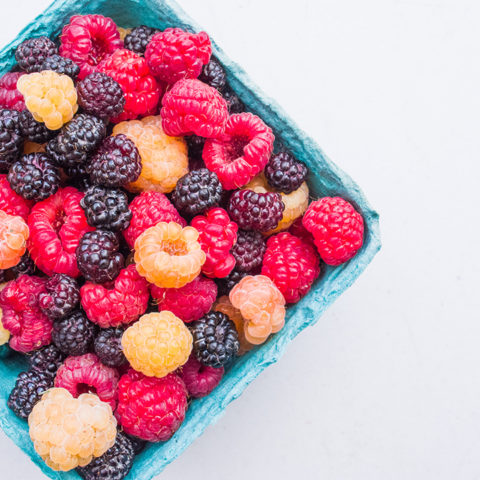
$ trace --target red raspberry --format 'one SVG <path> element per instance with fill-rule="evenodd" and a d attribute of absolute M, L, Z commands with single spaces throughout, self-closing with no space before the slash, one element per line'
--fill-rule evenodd
<path fill-rule="evenodd" d="M 161 288 L 151 284 L 150 288 L 152 296 L 158 303 L 158 307 L 159 311 L 168 310 L 185 322 L 188 323 L 199 319 L 211 310 L 217 296 L 217 287 L 214 281 L 200 275 L 191 282 L 180 288 Z"/>
<path fill-rule="evenodd" d="M 287 303 L 296 303 L 309 291 L 313 282 L 318 276 L 320 272 L 319 258 L 313 246 L 294 236 L 287 232 L 283 232 L 269 238 L 267 242 L 267 248 L 264 256 L 261 274 L 270 278 L 281 292 L 285 298 Z"/>
<path fill-rule="evenodd" d="M 72 187 L 67 187 L 59 190 L 46 200 L 36 203 L 27 219 L 30 232 L 28 247 L 31 256 L 37 266 L 48 275 L 56 273 L 63 273 L 76 278 L 79 274 L 75 252 L 81 238 L 86 233 L 95 229 L 88 225 L 84 212 L 80 205 L 80 201 L 85 195 Z"/>
<path fill-rule="evenodd" d="M 329 265 L 337 266 L 351 259 L 361 247 L 363 243 L 364 223 L 362 217 L 349 202 L 339 197 L 325 197 L 310 204 L 303 218 L 303 226 L 313 235 L 315 245 L 323 261 Z"/>
<path fill-rule="evenodd" d="M 101 400 L 109 404 L 113 410 L 115 410 L 117 401 L 117 389 L 119 377 L 117 371 L 113 368 L 103 365 L 98 357 L 95 354 L 90 353 L 80 356 L 72 356 L 67 358 L 62 366 L 58 370 L 55 379 L 55 388 L 65 388 L 75 398 L 84 393 L 94 392 Z"/>
<path fill-rule="evenodd" d="M 196 79 L 185 79 L 177 82 L 163 97 L 161 110 L 162 124 L 165 133 L 170 136 L 178 136 L 195 135 L 207 138 L 217 137 L 224 133 L 229 114 L 226 103 L 217 90 Z"/>
<path fill-rule="evenodd" d="M 224 374 L 224 367 L 217 368 L 205 366 L 198 361 L 194 354 L 192 354 L 186 364 L 181 367 L 178 372 L 180 377 L 184 382 L 190 396 L 196 398 L 204 397 L 210 394 L 219 384 Z"/>
<path fill-rule="evenodd" d="M 129 227 L 122 232 L 129 247 L 133 249 L 136 240 L 144 231 L 160 222 L 176 222 L 185 228 L 186 222 L 179 214 L 173 205 L 163 193 L 157 192 L 143 192 L 131 202 L 129 207 L 132 213 L 132 217 Z"/>
<path fill-rule="evenodd" d="M 207 140 L 204 147 L 202 156 L 207 168 L 216 173 L 224 189 L 231 190 L 244 186 L 256 175 L 264 169 L 273 151 L 274 136 L 271 129 L 258 117 L 250 113 L 243 113 L 230 116 L 225 129 L 225 137 Z"/>
<path fill-rule="evenodd" d="M 144 278 L 139 275 L 134 264 L 133 264 L 122 270 L 115 280 L 113 287 L 107 288 L 102 285 L 91 283 L 87 283 L 80 288 L 81 302 L 82 306 L 90 320 L 103 328 L 114 327 L 124 324 L 128 324 L 138 319 L 146 310 L 148 305 L 149 297 L 148 283 Z"/>
<path fill-rule="evenodd" d="M 202 271 L 206 276 L 216 278 L 224 278 L 232 271 L 235 266 L 235 257 L 229 252 L 236 242 L 238 228 L 237 224 L 231 221 L 226 211 L 221 208 L 212 208 L 207 211 L 205 216 L 201 215 L 197 216 L 192 220 L 191 224 L 200 234 L 198 240 L 207 257 L 205 262 L 202 267 Z"/>
<path fill-rule="evenodd" d="M 49 344 L 51 342 L 52 322 L 46 315 L 41 312 L 38 302 L 39 295 L 46 292 L 45 284 L 47 279 L 34 276 L 23 275 L 16 280 L 9 282 L 0 293 L 0 310 L 3 314 L 1 321 L 4 327 L 11 333 L 10 346 L 13 349 L 23 353 L 27 353 Z"/>
<path fill-rule="evenodd" d="M 33 201 L 27 200 L 16 193 L 11 187 L 6 174 L 0 174 L 0 210 L 1 210 L 10 215 L 20 216 L 27 222 L 28 215 L 33 204 Z"/>
<path fill-rule="evenodd" d="M 20 111 L 25 110 L 25 106 L 24 97 L 17 88 L 17 80 L 27 72 L 9 72 L 0 77 L 0 107 L 4 109 L 10 109 Z"/>
<path fill-rule="evenodd" d="M 102 61 L 97 67 L 97 71 L 107 74 L 113 78 L 121 87 L 125 95 L 125 104 L 123 112 L 118 116 L 110 120 L 113 122 L 119 122 L 124 120 L 135 119 L 140 116 L 146 116 L 156 113 L 160 97 L 162 92 L 159 84 L 150 73 L 146 60 L 135 53 L 126 49 L 121 49 L 116 51 L 109 57 Z"/>
<path fill-rule="evenodd" d="M 117 419 L 127 434 L 135 436 L 147 441 L 156 442 L 169 440 L 184 420 L 187 407 L 187 391 L 183 382 L 176 374 L 169 374 L 163 378 L 147 377 L 131 368 L 120 380 L 118 386 L 118 405 L 116 413 Z"/>
<path fill-rule="evenodd" d="M 73 61 L 80 67 L 80 72 L 77 79 L 81 80 L 89 74 L 94 72 L 96 67 L 103 59 L 111 54 L 116 50 L 123 47 L 123 42 L 120 37 L 117 27 L 112 19 L 99 15 L 77 15 L 71 17 L 70 23 L 64 26 L 60 38 L 61 44 L 59 50 L 60 55 Z"/>
<path fill-rule="evenodd" d="M 160 79 L 168 84 L 173 84 L 182 79 L 196 78 L 200 75 L 203 66 L 209 62 L 212 51 L 211 45 L 209 37 L 204 31 L 197 34 L 190 33 L 178 28 L 167 28 L 165 31 L 155 34 L 147 46 L 145 53 L 145 58 L 152 73 Z"/>

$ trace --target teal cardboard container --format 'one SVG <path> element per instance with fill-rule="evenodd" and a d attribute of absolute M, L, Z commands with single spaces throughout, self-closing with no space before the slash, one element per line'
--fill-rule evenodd
<path fill-rule="evenodd" d="M 242 68 L 235 63 L 214 42 L 214 53 L 224 66 L 231 86 L 250 111 L 260 116 L 274 131 L 275 135 L 296 157 L 307 165 L 310 171 L 309 184 L 312 197 L 339 195 L 351 201 L 361 212 L 365 220 L 366 229 L 364 245 L 354 259 L 338 268 L 327 267 L 321 279 L 316 282 L 309 294 L 294 306 L 288 309 L 286 324 L 282 331 L 275 335 L 265 344 L 256 348 L 236 361 L 217 388 L 210 396 L 192 402 L 184 423 L 169 442 L 158 444 L 150 444 L 136 459 L 127 480 L 151 480 L 186 449 L 205 429 L 222 415 L 229 403 L 240 396 L 245 388 L 267 367 L 278 360 L 289 343 L 304 329 L 315 324 L 328 306 L 353 283 L 371 261 L 380 248 L 380 241 L 378 215 L 370 206 L 360 189 L 350 177 L 329 160 L 315 142 L 304 133 L 288 116 L 277 103 L 262 92 L 249 78 Z M 15 40 L 0 51 L 0 73 L 5 73 L 15 64 L 14 52 L 17 45 L 29 37 L 44 35 L 55 38 L 72 15 L 96 13 L 111 17 L 120 27 L 130 27 L 144 24 L 162 29 L 175 26 L 196 31 L 203 30 L 172 0 L 57 0 L 22 31 Z M 39 467 L 45 475 L 53 479 L 71 480 L 80 478 L 75 472 L 61 473 L 50 470 L 35 452 L 29 437 L 27 423 L 16 417 L 7 407 L 8 395 L 14 385 L 17 374 L 25 367 L 25 362 L 14 354 L 0 361 L 0 424 L 6 433 Z"/>

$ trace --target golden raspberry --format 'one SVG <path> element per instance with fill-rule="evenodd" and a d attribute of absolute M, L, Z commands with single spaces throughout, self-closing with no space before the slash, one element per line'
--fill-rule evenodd
<path fill-rule="evenodd" d="M 119 31 L 120 39 L 123 41 L 128 34 L 132 31 L 132 28 L 129 28 L 117 27 L 118 33 Z"/>
<path fill-rule="evenodd" d="M 117 422 L 109 405 L 103 402 L 95 394 L 83 394 L 75 398 L 64 388 L 52 388 L 45 393 L 42 398 L 34 407 L 28 418 L 30 437 L 34 444 L 34 448 L 50 468 L 57 471 L 68 471 L 80 466 L 84 466 L 90 463 L 94 457 L 99 457 L 115 444 Z"/>
<path fill-rule="evenodd" d="M 22 256 L 26 250 L 26 243 L 29 236 L 29 228 L 23 219 L 17 216 L 9 215 L 2 210 L 0 210 L 0 269 L 6 269 L 14 266 L 18 264 Z"/>
<path fill-rule="evenodd" d="M 132 192 L 149 191 L 155 191 L 163 193 L 169 193 L 174 189 L 178 180 L 188 172 L 188 151 L 186 142 L 183 138 L 167 136 L 162 129 L 160 116 L 151 116 L 138 120 L 125 121 L 116 125 L 113 130 L 113 135 L 123 133 L 133 141 L 139 150 L 142 163 L 142 170 L 139 178 L 134 182 L 125 187 Z"/>
<path fill-rule="evenodd" d="M 186 363 L 192 350 L 193 339 L 189 330 L 183 322 L 171 312 L 165 311 L 143 315 L 139 320 L 125 331 L 122 337 L 122 345 L 124 353 L 131 366 L 137 371 L 147 376 L 162 378 Z"/>
<path fill-rule="evenodd" d="M 306 182 L 303 182 L 299 188 L 289 194 L 279 192 L 271 187 L 270 187 L 263 172 L 250 181 L 244 188 L 252 190 L 258 193 L 275 192 L 280 193 L 285 207 L 282 218 L 276 228 L 264 233 L 266 235 L 270 235 L 287 229 L 293 224 L 295 220 L 303 215 L 308 208 L 309 196 L 309 190 Z"/>
<path fill-rule="evenodd" d="M 77 100 L 77 94 L 73 81 L 69 76 L 60 74 L 48 70 L 21 76 L 17 82 L 17 88 L 24 96 L 26 106 L 36 120 L 44 123 L 48 129 L 54 130 L 58 129 L 71 120 L 78 109 Z"/>
<path fill-rule="evenodd" d="M 233 306 L 239 310 L 244 319 L 244 331 L 246 340 L 250 343 L 257 345 L 264 343 L 271 334 L 279 331 L 283 328 L 285 321 L 285 300 L 281 292 L 275 285 L 270 278 L 262 275 L 246 276 L 230 291 L 229 298 Z"/>
<path fill-rule="evenodd" d="M 0 346 L 7 344 L 10 338 L 10 332 L 3 327 L 2 320 L 3 313 L 1 307 L 0 310 Z M 1 285 L 0 283 L 0 292 L 6 285 L 6 283 L 2 283 Z"/>
<path fill-rule="evenodd" d="M 46 144 L 40 144 L 35 142 L 27 141 L 24 144 L 24 154 L 37 153 L 41 152 L 45 152 L 45 150 Z"/>
<path fill-rule="evenodd" d="M 163 288 L 181 288 L 198 276 L 206 259 L 206 255 L 203 251 L 198 240 L 199 232 L 194 228 L 188 226 L 184 228 L 176 222 L 161 222 L 148 229 L 136 239 L 134 259 L 136 264 L 137 271 L 151 283 Z"/>

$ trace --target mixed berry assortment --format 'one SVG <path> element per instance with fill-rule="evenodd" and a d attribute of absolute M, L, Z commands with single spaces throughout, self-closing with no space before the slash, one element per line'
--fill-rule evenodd
<path fill-rule="evenodd" d="M 183 422 L 190 399 L 207 396 L 221 381 L 225 371 L 236 359 L 284 328 L 286 308 L 306 295 L 326 264 L 336 266 L 350 260 L 363 245 L 364 219 L 348 201 L 334 196 L 311 201 L 307 184 L 308 168 L 284 148 L 274 149 L 274 134 L 261 118 L 248 112 L 230 87 L 222 65 L 212 54 L 212 45 L 206 32 L 191 33 L 175 27 L 161 31 L 144 25 L 125 30 L 101 15 L 77 15 L 63 29 L 58 44 L 45 37 L 31 38 L 17 47 L 17 67 L 0 79 L 0 283 L 0 354 L 16 351 L 27 356 L 30 368 L 18 376 L 7 405 L 28 423 L 35 450 L 53 470 L 75 470 L 86 479 L 122 480 L 128 473 L 136 455 L 148 442 L 166 442 Z"/>

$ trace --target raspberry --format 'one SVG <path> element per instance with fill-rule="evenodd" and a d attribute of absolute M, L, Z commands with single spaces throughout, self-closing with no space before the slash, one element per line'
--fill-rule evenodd
<path fill-rule="evenodd" d="M 123 375 L 119 381 L 118 396 L 118 405 L 116 413 L 116 417 L 126 433 L 151 442 L 163 442 L 169 440 L 183 422 L 187 408 L 187 392 L 183 381 L 176 375 L 170 374 L 162 378 L 149 378 L 140 373 L 130 369 L 127 374 Z"/>
<path fill-rule="evenodd" d="M 271 334 L 279 331 L 283 328 L 285 321 L 285 299 L 280 291 L 268 277 L 261 275 L 244 277 L 231 291 L 229 295 L 230 302 L 235 308 L 239 309 L 241 314 L 244 319 L 244 331 L 246 340 L 253 345 L 258 345 L 264 343 Z"/>
<path fill-rule="evenodd" d="M 209 208 L 218 205 L 221 199 L 223 191 L 222 187 L 215 173 L 211 172 L 208 169 L 204 168 L 189 173 L 184 176 L 178 181 L 172 196 L 172 200 L 177 208 L 179 210 L 189 215 L 196 215 L 203 212 Z"/>
<path fill-rule="evenodd" d="M 349 260 L 354 257 L 363 244 L 364 224 L 362 217 L 349 202 L 339 197 L 326 197 L 311 203 L 303 218 L 303 226 L 313 235 L 315 245 L 323 261 L 329 265 L 337 266 Z"/>
<path fill-rule="evenodd" d="M 148 285 L 145 279 L 138 274 L 134 265 L 130 265 L 124 269 L 121 270 L 112 287 L 108 288 L 101 285 L 87 283 L 80 289 L 82 306 L 90 320 L 103 328 L 114 327 L 124 324 L 128 324 L 138 319 L 147 309 L 149 298 L 149 294 Z"/>
<path fill-rule="evenodd" d="M 0 79 L 0 108 L 11 109 L 19 111 L 22 111 L 26 108 L 23 96 L 17 88 L 17 82 L 20 77 L 26 73 L 23 72 L 6 72 Z"/>
<path fill-rule="evenodd" d="M 8 343 L 10 339 L 10 333 L 4 326 L 2 322 L 3 312 L 0 303 L 0 358 L 4 358 L 6 356 L 5 353 L 6 351 L 8 354 Z M 0 292 L 4 289 L 7 284 L 5 283 L 0 283 Z M 0 279 L 2 282 L 6 279 L 3 278 L 4 271 L 0 271 Z M 0 299 L 1 302 L 1 296 Z"/>
<path fill-rule="evenodd" d="M 66 75 L 62 75 L 52 71 L 43 71 L 41 72 L 24 75 L 18 79 L 17 88 L 24 96 L 26 107 L 37 121 L 45 123 L 46 127 L 51 130 L 56 130 L 62 127 L 66 123 L 70 121 L 78 110 L 76 90 L 72 79 Z"/>
<path fill-rule="evenodd" d="M 265 168 L 265 176 L 270 186 L 284 193 L 288 194 L 298 189 L 306 179 L 308 172 L 307 167 L 296 159 L 293 155 L 285 151 L 272 156 L 267 164 Z"/>
<path fill-rule="evenodd" d="M 128 227 L 132 217 L 132 213 L 128 206 L 128 197 L 122 190 L 116 189 L 111 189 L 100 186 L 92 186 L 87 189 L 80 203 L 85 213 L 88 222 L 92 227 L 101 228 L 113 231 L 120 231 L 124 230 Z"/>
<path fill-rule="evenodd" d="M 223 92 L 223 96 L 227 104 L 228 110 L 231 115 L 243 113 L 245 111 L 245 107 L 243 103 L 231 88 L 227 86 Z"/>
<path fill-rule="evenodd" d="M 18 376 L 14 387 L 9 396 L 7 405 L 19 418 L 27 419 L 36 403 L 40 400 L 42 396 L 49 388 L 53 387 L 54 381 L 53 377 L 44 373 L 36 371 L 29 371 L 25 372 L 21 372 Z"/>
<path fill-rule="evenodd" d="M 10 215 L 17 216 L 21 216 L 26 222 L 33 202 L 25 199 L 16 193 L 11 187 L 7 179 L 7 174 L 0 174 L 0 210 L 1 210 Z"/>
<path fill-rule="evenodd" d="M 227 81 L 225 72 L 219 61 L 215 57 L 211 57 L 209 63 L 204 66 L 201 73 L 198 77 L 198 79 L 221 92 L 222 92 L 226 85 Z"/>
<path fill-rule="evenodd" d="M 158 304 L 159 311 L 167 310 L 171 312 L 187 324 L 200 318 L 208 312 L 209 312 L 217 296 L 217 286 L 212 280 L 199 275 L 191 282 L 180 288 L 161 288 L 151 285 L 151 292 L 152 296 Z"/>
<path fill-rule="evenodd" d="M 128 246 L 133 249 L 136 240 L 144 231 L 160 222 L 175 222 L 183 227 L 186 226 L 185 220 L 181 217 L 165 195 L 159 192 L 143 192 L 135 197 L 129 206 L 132 213 L 132 218 L 129 226 L 123 233 Z"/>
<path fill-rule="evenodd" d="M 206 366 L 199 362 L 193 354 L 192 354 L 187 362 L 179 371 L 179 375 L 185 384 L 185 385 L 190 396 L 196 398 L 201 398 L 210 394 L 218 385 L 223 377 L 224 371 L 224 367 L 216 368 Z"/>
<path fill-rule="evenodd" d="M 14 191 L 26 199 L 37 201 L 43 200 L 54 194 L 58 189 L 60 185 L 60 171 L 56 164 L 51 160 L 49 156 L 43 153 L 32 153 L 23 156 L 10 167 L 8 178 L 9 183 Z"/>
<path fill-rule="evenodd" d="M 312 235 L 303 225 L 303 217 L 298 217 L 294 222 L 289 229 L 288 232 L 297 237 L 303 240 L 305 242 L 314 245 L 314 239 Z"/>
<path fill-rule="evenodd" d="M 140 116 L 144 116 L 151 115 L 156 112 L 159 100 L 162 93 L 162 88 L 150 73 L 147 63 L 144 58 L 139 56 L 130 50 L 119 49 L 97 66 L 97 71 L 102 72 L 112 77 L 121 87 L 124 93 L 125 101 L 124 112 L 111 120 L 116 123 L 124 120 L 135 119 Z"/>
<path fill-rule="evenodd" d="M 163 129 L 167 135 L 174 136 L 196 135 L 207 138 L 216 138 L 224 133 L 228 118 L 227 104 L 218 91 L 198 80 L 192 79 L 186 79 L 176 82 L 171 89 L 166 92 L 162 100 L 161 114 Z"/>
<path fill-rule="evenodd" d="M 15 266 L 10 269 L 10 271 L 15 279 L 20 277 L 22 275 L 33 275 L 36 269 L 35 265 L 27 251 L 21 258 L 19 262 Z"/>
<path fill-rule="evenodd" d="M 158 313 L 152 313 L 144 315 L 135 323 L 126 330 L 122 338 L 122 345 L 124 353 L 131 366 L 137 371 L 149 376 L 161 378 L 174 371 L 187 362 L 192 349 L 192 336 L 183 322 L 171 312 L 165 311 Z"/>
<path fill-rule="evenodd" d="M 237 237 L 237 242 L 232 248 L 231 252 L 236 261 L 235 268 L 240 271 L 249 272 L 257 270 L 262 265 L 262 261 L 266 248 L 265 242 L 261 233 L 249 231 L 239 230 Z"/>
<path fill-rule="evenodd" d="M 287 303 L 296 303 L 310 290 L 311 286 L 320 273 L 319 259 L 313 246 L 294 236 L 287 232 L 283 232 L 269 238 L 265 254 L 261 273 L 271 279 L 282 293 Z"/>
<path fill-rule="evenodd" d="M 53 343 L 31 354 L 28 359 L 31 370 L 49 375 L 54 378 L 58 369 L 63 363 L 66 357 L 64 353 L 59 350 Z"/>
<path fill-rule="evenodd" d="M 164 193 L 169 193 L 174 189 L 178 180 L 188 172 L 188 159 L 186 141 L 182 138 L 168 137 L 161 127 L 161 118 L 157 116 L 151 116 L 138 121 L 122 122 L 114 127 L 113 134 L 124 134 L 132 140 L 139 150 L 142 164 L 142 170 L 139 178 L 126 188 L 133 192 L 152 190 Z"/>
<path fill-rule="evenodd" d="M 137 271 L 149 281 L 159 287 L 168 288 L 180 288 L 193 280 L 199 274 L 207 256 L 203 251 L 198 240 L 199 233 L 194 227 L 183 227 L 173 221 L 169 223 L 161 222 L 148 229 L 139 236 L 135 243 L 135 253 L 134 258 L 136 265 Z"/>
<path fill-rule="evenodd" d="M 75 167 L 81 164 L 85 164 L 88 158 L 100 145 L 106 134 L 106 126 L 102 120 L 92 115 L 84 114 L 79 114 L 73 120 L 63 127 L 58 136 L 49 142 L 46 147 L 47 152 L 60 166 L 67 167 Z"/>
<path fill-rule="evenodd" d="M 117 235 L 112 232 L 104 230 L 97 230 L 92 232 L 88 232 L 82 237 L 76 250 L 78 268 L 87 281 L 97 283 L 105 283 L 113 281 L 118 275 L 124 264 L 124 258 L 122 254 L 118 252 L 119 248 L 119 241 Z"/>
<path fill-rule="evenodd" d="M 30 231 L 28 246 L 31 256 L 38 268 L 48 275 L 56 273 L 63 273 L 72 277 L 77 277 L 79 273 L 75 251 L 79 243 L 80 238 L 87 232 L 94 230 L 88 224 L 80 204 L 83 194 L 72 187 L 67 187 L 57 191 L 57 193 L 45 200 L 36 204 L 33 208 L 28 219 L 28 224 Z"/>
<path fill-rule="evenodd" d="M 224 189 L 231 190 L 244 186 L 257 174 L 263 170 L 269 159 L 273 149 L 274 136 L 271 129 L 258 117 L 250 113 L 243 113 L 230 116 L 225 129 L 225 137 L 221 139 L 210 139 L 206 141 L 203 153 L 203 159 L 208 169 L 212 170 L 217 174 Z"/>
<path fill-rule="evenodd" d="M 159 79 L 168 84 L 173 84 L 179 80 L 186 79 L 197 78 L 201 72 L 203 66 L 209 62 L 212 51 L 211 43 L 208 36 L 204 31 L 197 34 L 187 32 L 179 28 L 167 28 L 165 31 L 156 33 L 146 47 L 145 58 L 152 73 Z"/>
<path fill-rule="evenodd" d="M 40 311 L 38 303 L 38 296 L 45 291 L 45 280 L 39 277 L 23 275 L 16 280 L 10 281 L 0 293 L 0 307 L 2 310 L 2 321 L 3 327 L 11 333 L 10 346 L 13 349 L 22 353 L 30 352 L 50 343 L 51 342 L 52 324 L 51 320 Z"/>
<path fill-rule="evenodd" d="M 119 134 L 106 138 L 100 147 L 87 165 L 86 170 L 94 184 L 98 184 L 110 187 L 120 187 L 125 185 L 138 179 L 142 168 L 139 152 L 133 141 L 125 135 Z"/>
<path fill-rule="evenodd" d="M 84 467 L 78 467 L 76 470 L 79 475 L 86 480 L 121 480 L 125 478 L 132 467 L 135 456 L 134 446 L 129 438 L 122 433 L 118 433 L 116 439 L 115 444 L 105 453 L 101 456 L 92 460 L 89 464 Z"/>
<path fill-rule="evenodd" d="M 64 26 L 60 38 L 61 43 L 59 51 L 62 56 L 70 59 L 80 67 L 79 79 L 83 79 L 87 75 L 94 72 L 97 65 L 104 59 L 123 46 L 123 44 L 116 26 L 112 19 L 99 15 L 77 15 L 71 17 L 70 23 Z"/>
<path fill-rule="evenodd" d="M 221 278 L 225 277 L 232 271 L 235 266 L 235 259 L 230 251 L 237 240 L 237 225 L 231 221 L 226 211 L 220 208 L 212 208 L 207 211 L 205 216 L 198 216 L 193 219 L 191 224 L 200 234 L 198 240 L 203 250 L 206 254 L 206 260 L 202 268 L 202 272 L 207 276 Z"/>
<path fill-rule="evenodd" d="M 44 143 L 50 140 L 55 136 L 56 132 L 50 130 L 46 127 L 44 123 L 38 122 L 34 119 L 33 115 L 27 110 L 23 110 L 18 116 L 18 125 L 20 132 L 23 137 L 29 141 L 37 143 Z"/>
<path fill-rule="evenodd" d="M 218 288 L 220 295 L 228 295 L 235 285 L 240 282 L 241 279 L 248 275 L 247 272 L 242 272 L 235 269 L 226 277 L 217 280 Z"/>
<path fill-rule="evenodd" d="M 15 162 L 22 150 L 23 140 L 20 132 L 18 123 L 19 113 L 14 110 L 0 110 L 0 171 L 4 172 L 8 170 L 13 162 Z"/>
<path fill-rule="evenodd" d="M 239 349 L 239 345 L 238 334 L 234 324 L 225 313 L 214 311 L 207 314 L 201 319 L 192 323 L 190 328 L 193 338 L 193 350 L 197 359 L 204 365 L 217 368 L 225 365 L 235 358 Z"/>
<path fill-rule="evenodd" d="M 141 56 L 143 56 L 148 44 L 155 33 L 156 33 L 160 30 L 143 25 L 134 28 L 125 36 L 124 43 L 125 48 L 132 51 Z"/>
<path fill-rule="evenodd" d="M 102 329 L 96 337 L 94 341 L 94 351 L 104 365 L 111 367 L 120 367 L 126 364 L 127 361 L 122 349 L 121 343 L 121 339 L 124 332 L 123 328 L 108 328 L 106 329 Z"/>
<path fill-rule="evenodd" d="M 119 376 L 115 369 L 103 365 L 98 357 L 92 353 L 79 356 L 71 356 L 66 359 L 64 363 L 58 370 L 55 380 L 55 387 L 60 388 L 65 388 L 72 396 L 76 398 L 83 393 L 91 392 L 96 394 L 100 400 L 110 405 L 113 411 L 115 410 L 117 399 L 117 388 Z"/>
<path fill-rule="evenodd" d="M 0 209 L 0 269 L 5 269 L 13 267 L 19 263 L 26 250 L 27 240 L 29 236 L 29 230 L 27 225 L 24 220 L 20 217 L 9 215 Z"/>
<path fill-rule="evenodd" d="M 45 284 L 46 293 L 39 294 L 39 306 L 43 313 L 52 319 L 59 319 L 71 313 L 77 306 L 80 300 L 80 293 L 78 285 L 75 279 L 64 274 L 55 274 L 49 278 Z"/>
<path fill-rule="evenodd" d="M 82 394 L 76 400 L 65 388 L 54 388 L 47 391 L 33 409 L 28 419 L 30 437 L 32 440 L 36 451 L 51 469 L 66 471 L 89 464 L 93 457 L 99 457 L 113 446 L 117 433 L 116 427 L 117 423 L 108 404 L 101 401 L 95 394 Z"/>
<path fill-rule="evenodd" d="M 15 57 L 21 69 L 29 73 L 41 71 L 43 62 L 49 57 L 57 53 L 57 48 L 53 42 L 48 38 L 44 36 L 35 38 L 31 38 L 24 41 L 18 46 L 15 52 Z"/>
<path fill-rule="evenodd" d="M 53 71 L 60 74 L 68 76 L 74 80 L 76 79 L 80 71 L 80 67 L 70 59 L 54 54 L 45 59 L 40 68 L 40 71 L 47 70 Z"/>
<path fill-rule="evenodd" d="M 285 206 L 281 199 L 281 195 L 277 193 L 257 193 L 251 190 L 240 190 L 234 192 L 230 198 L 228 211 L 233 221 L 237 223 L 239 227 L 245 230 L 255 230 L 263 232 L 274 229 L 282 218 Z"/>
<path fill-rule="evenodd" d="M 83 355 L 90 351 L 91 347 L 96 331 L 95 325 L 89 321 L 82 311 L 76 311 L 60 320 L 56 321 L 53 325 L 52 340 L 56 347 L 64 353 L 71 355 Z"/>
<path fill-rule="evenodd" d="M 112 117 L 116 117 L 122 113 L 125 105 L 125 99 L 123 91 L 120 85 L 111 77 L 105 73 L 95 72 L 88 75 L 82 80 L 77 83 L 78 103 L 86 112 L 106 120 Z"/>

